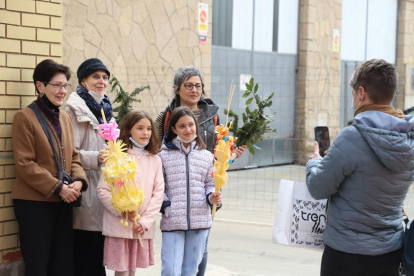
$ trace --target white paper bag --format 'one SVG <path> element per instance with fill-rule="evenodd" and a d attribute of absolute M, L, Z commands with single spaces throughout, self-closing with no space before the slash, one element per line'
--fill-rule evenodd
<path fill-rule="evenodd" d="M 315 200 L 310 194 L 305 183 L 296 181 L 281 180 L 279 190 L 275 220 L 273 230 L 273 242 L 279 244 L 299 246 L 314 248 L 323 248 L 323 235 L 326 225 L 326 208 L 327 200 Z"/>

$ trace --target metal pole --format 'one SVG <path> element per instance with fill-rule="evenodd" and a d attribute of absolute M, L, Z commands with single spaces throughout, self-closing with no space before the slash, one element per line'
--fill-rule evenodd
<path fill-rule="evenodd" d="M 367 0 L 366 11 L 366 25 L 365 42 L 365 59 L 363 60 L 367 60 L 367 54 L 368 48 L 367 50 L 368 46 L 367 48 L 368 42 L 368 17 L 369 13 L 368 15 L 369 4 L 369 0 Z"/>
<path fill-rule="evenodd" d="M 252 37 L 251 62 L 251 75 L 253 78 L 254 72 L 254 46 L 255 28 L 255 0 L 253 0 L 253 12 L 252 29 Z M 252 163 L 252 156 L 253 155 L 249 154 L 249 164 L 251 167 Z"/>
<path fill-rule="evenodd" d="M 348 91 L 347 87 L 348 71 L 348 64 L 349 63 L 345 62 L 344 71 L 344 81 L 343 85 L 344 101 L 344 115 L 343 124 L 342 128 L 347 126 L 348 124 L 348 111 L 349 107 L 348 100 Z"/>
<path fill-rule="evenodd" d="M 253 66 L 254 56 L 254 49 L 255 31 L 255 0 L 253 0 L 253 12 L 252 29 L 252 41 L 251 58 L 251 73 L 253 76 L 254 64 Z"/>

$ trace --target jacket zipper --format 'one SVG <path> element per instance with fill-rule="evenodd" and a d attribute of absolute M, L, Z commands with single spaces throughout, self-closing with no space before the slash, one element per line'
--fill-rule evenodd
<path fill-rule="evenodd" d="M 200 123 L 199 122 L 199 126 L 213 118 L 214 118 L 215 115 L 213 115 L 213 116 L 207 119 Z"/>
<path fill-rule="evenodd" d="M 191 230 L 190 219 L 190 193 L 189 176 L 189 165 L 188 154 L 185 154 L 186 158 L 186 166 L 187 184 L 187 218 L 188 230 Z"/>
<path fill-rule="evenodd" d="M 205 141 L 206 147 L 207 145 L 207 131 L 204 131 Z"/>

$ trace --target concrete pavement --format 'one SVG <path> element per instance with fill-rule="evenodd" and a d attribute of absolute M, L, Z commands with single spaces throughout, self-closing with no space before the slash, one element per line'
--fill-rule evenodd
<path fill-rule="evenodd" d="M 304 166 L 293 165 L 281 166 L 229 172 L 230 183 L 223 188 L 223 197 L 224 207 L 218 212 L 214 221 L 209 240 L 209 256 L 206 276 L 292 276 L 301 275 L 308 276 L 319 275 L 320 263 L 322 251 L 273 244 L 271 240 L 280 179 L 305 180 L 305 170 Z M 155 256 L 155 265 L 146 269 L 137 270 L 136 275 L 149 276 L 160 275 L 161 267 L 160 255 L 161 249 L 161 232 L 157 230 L 154 242 Z M 414 216 L 414 187 L 411 186 L 405 202 L 405 210 L 412 220 Z M 159 229 L 160 215 L 157 219 L 157 229 Z M 108 276 L 114 275 L 108 271 Z"/>
<path fill-rule="evenodd" d="M 206 276 L 268 276 L 279 275 L 283 276 L 304 275 L 318 275 L 322 251 L 277 245 L 271 242 L 272 236 L 272 230 L 274 215 L 270 213 L 261 213 L 249 211 L 225 210 L 218 211 L 211 232 L 209 242 L 209 256 Z M 155 257 L 155 265 L 146 269 L 137 270 L 136 275 L 151 276 L 160 275 L 161 267 L 160 253 L 161 245 L 161 234 L 158 230 L 154 241 Z M 157 229 L 159 229 L 159 221 L 160 217 L 157 218 Z M 108 276 L 112 276 L 114 272 L 108 271 Z"/>

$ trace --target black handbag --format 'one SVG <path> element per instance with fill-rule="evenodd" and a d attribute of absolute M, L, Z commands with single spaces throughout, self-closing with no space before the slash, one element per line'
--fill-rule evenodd
<path fill-rule="evenodd" d="M 63 170 L 62 165 L 58 157 L 49 129 L 45 120 L 38 107 L 33 103 L 31 103 L 28 107 L 33 110 L 38 119 L 41 126 L 47 137 L 52 149 L 58 169 L 58 179 L 61 180 L 64 185 L 69 185 L 69 184 L 73 183 L 73 181 L 71 177 L 68 173 Z M 74 201 L 69 203 L 70 206 L 75 207 L 80 207 L 81 205 L 82 194 L 80 193 L 79 197 Z"/>

